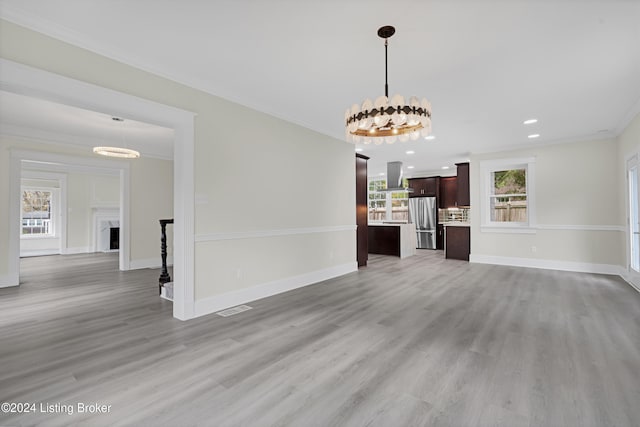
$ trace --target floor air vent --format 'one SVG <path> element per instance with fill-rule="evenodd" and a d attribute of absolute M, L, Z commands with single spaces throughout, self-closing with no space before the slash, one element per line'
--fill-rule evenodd
<path fill-rule="evenodd" d="M 227 317 L 252 309 L 252 307 L 245 305 L 241 305 L 239 306 L 234 307 L 215 313 L 218 315 L 223 317 Z"/>

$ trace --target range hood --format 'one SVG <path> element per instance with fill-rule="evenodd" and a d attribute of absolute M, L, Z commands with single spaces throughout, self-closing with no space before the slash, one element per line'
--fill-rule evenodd
<path fill-rule="evenodd" d="M 393 162 L 387 162 L 387 188 L 381 191 L 391 192 L 395 192 L 402 191 L 411 193 L 414 190 L 410 188 L 405 188 L 402 186 L 403 182 L 402 162 L 397 161 Z"/>

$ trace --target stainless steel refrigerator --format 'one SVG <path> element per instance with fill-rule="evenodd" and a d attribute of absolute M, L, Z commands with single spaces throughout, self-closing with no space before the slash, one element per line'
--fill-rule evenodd
<path fill-rule="evenodd" d="M 437 226 L 436 222 L 437 218 L 436 201 L 436 197 L 416 197 L 414 198 L 409 198 L 409 223 L 415 223 L 417 235 L 417 248 L 436 249 L 436 232 Z"/>

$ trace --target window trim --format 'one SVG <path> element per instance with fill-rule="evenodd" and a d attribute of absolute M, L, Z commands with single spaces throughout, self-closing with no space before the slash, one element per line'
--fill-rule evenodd
<path fill-rule="evenodd" d="M 59 214 L 60 210 L 60 187 L 22 186 L 20 187 L 21 202 L 24 191 L 36 191 L 51 192 L 51 233 L 47 234 L 22 234 L 22 224 L 23 218 L 22 203 L 20 203 L 20 239 L 28 240 L 33 239 L 58 239 L 60 236 L 60 223 L 59 225 L 60 218 Z"/>
<path fill-rule="evenodd" d="M 480 166 L 481 181 L 480 194 L 481 232 L 527 233 L 535 233 L 537 224 L 536 217 L 535 186 L 535 169 L 536 157 L 527 157 L 525 158 L 511 158 L 481 161 Z M 491 221 L 491 207 L 490 198 L 494 195 L 491 191 L 493 185 L 492 180 L 492 173 L 498 171 L 510 170 L 513 169 L 525 169 L 526 177 L 527 213 L 527 222 L 503 222 Z"/>

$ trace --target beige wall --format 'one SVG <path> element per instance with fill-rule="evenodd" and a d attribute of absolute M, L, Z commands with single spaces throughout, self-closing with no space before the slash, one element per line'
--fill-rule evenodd
<path fill-rule="evenodd" d="M 155 260 L 160 263 L 160 230 L 159 219 L 173 218 L 173 162 L 164 160 L 145 158 L 136 159 L 136 168 L 131 168 L 130 177 L 132 185 L 130 194 L 131 216 L 131 260 L 150 260 L 144 262 L 148 265 Z M 172 255 L 172 242 L 173 230 L 170 225 L 167 230 L 168 240 L 168 253 Z M 135 209 L 136 214 L 132 215 Z"/>
<path fill-rule="evenodd" d="M 621 203 L 619 187 L 619 176 L 618 146 L 615 139 L 607 139 L 536 147 L 513 151 L 472 156 L 471 168 L 472 224 L 471 249 L 472 257 L 482 256 L 520 258 L 561 262 L 614 265 L 623 265 L 625 256 L 621 240 L 624 232 L 614 229 L 625 226 L 620 220 Z M 480 225 L 480 209 L 482 204 L 480 192 L 480 161 L 487 160 L 535 156 L 535 198 L 538 229 L 532 234 L 482 232 Z M 579 228 L 615 228 L 612 230 L 587 230 Z"/>
<path fill-rule="evenodd" d="M 329 231 L 330 227 L 355 225 L 355 165 L 353 147 L 343 142 L 117 62 L 31 31 L 2 20 L 0 27 L 0 54 L 3 58 L 196 113 L 195 126 L 195 161 L 194 170 L 196 199 L 195 230 L 197 241 L 195 245 L 196 296 L 212 296 L 228 290 L 239 290 L 268 280 L 285 280 L 293 276 L 349 263 L 355 265 L 355 231 Z M 210 240 L 210 233 L 260 232 L 292 228 L 313 228 L 317 233 L 271 237 L 254 237 L 247 239 Z M 240 257 L 246 273 L 242 281 L 227 279 L 237 276 L 237 262 Z M 158 239 L 151 239 L 148 247 L 157 251 Z M 145 193 L 136 193 L 136 197 L 146 198 Z M 326 235 L 321 238 L 317 235 L 326 229 Z M 167 216 L 163 211 L 156 211 L 159 216 Z M 256 247 L 265 249 L 260 251 L 248 250 Z M 292 259 L 291 247 L 297 249 Z M 298 242 L 302 239 L 306 244 L 301 247 Z M 243 244 L 247 250 L 237 250 Z M 132 234 L 132 242 L 139 239 Z"/>

